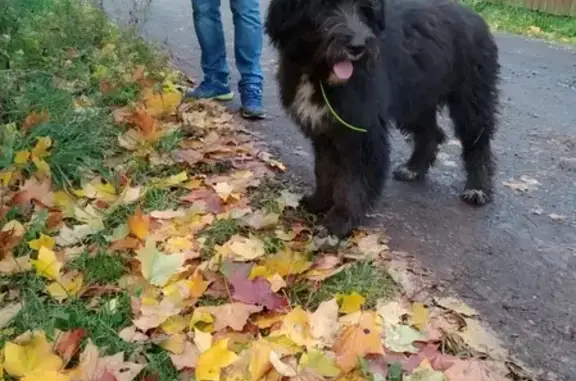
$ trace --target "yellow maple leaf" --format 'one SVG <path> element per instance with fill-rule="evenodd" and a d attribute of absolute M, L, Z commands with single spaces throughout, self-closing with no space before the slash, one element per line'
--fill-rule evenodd
<path fill-rule="evenodd" d="M 52 353 L 52 345 L 47 342 L 44 332 L 36 331 L 31 333 L 29 337 L 21 343 L 7 342 L 4 348 L 4 366 L 6 373 L 14 377 L 23 377 L 38 372 L 59 371 L 64 363 L 58 356 Z"/>
<path fill-rule="evenodd" d="M 30 152 L 28 151 L 20 151 L 16 153 L 14 159 L 14 164 L 17 165 L 23 165 L 27 163 L 30 158 Z"/>
<path fill-rule="evenodd" d="M 208 312 L 195 309 L 190 320 L 189 327 L 191 330 L 197 327 L 197 326 L 206 331 L 210 333 L 213 329 L 214 316 Z"/>
<path fill-rule="evenodd" d="M 365 302 L 365 298 L 361 295 L 356 292 L 353 292 L 349 294 L 342 294 L 340 293 L 336 294 L 336 299 L 340 304 L 340 311 L 345 314 L 352 313 L 359 311 Z"/>
<path fill-rule="evenodd" d="M 50 167 L 48 163 L 42 159 L 37 158 L 33 156 L 32 159 L 37 169 L 37 172 L 41 174 L 46 177 L 50 177 L 51 175 L 51 171 Z"/>
<path fill-rule="evenodd" d="M 28 244 L 31 249 L 36 251 L 40 250 L 41 247 L 45 247 L 49 249 L 53 249 L 55 242 L 54 238 L 48 236 L 41 233 L 39 238 L 29 241 Z"/>
<path fill-rule="evenodd" d="M 141 271 L 144 278 L 154 285 L 162 287 L 167 283 L 170 277 L 182 270 L 185 259 L 185 255 L 181 253 L 176 253 L 169 255 L 163 254 L 157 250 L 153 241 L 151 239 L 147 240 L 144 248 L 140 249 L 137 253 L 136 259 L 141 263 Z"/>
<path fill-rule="evenodd" d="M 32 265 L 36 270 L 37 274 L 48 278 L 53 280 L 57 280 L 60 276 L 60 272 L 63 266 L 62 262 L 59 261 L 54 252 L 50 249 L 45 247 L 41 247 L 38 252 L 38 258 L 35 260 L 31 260 Z"/>
<path fill-rule="evenodd" d="M 428 314 L 429 316 L 428 310 L 423 303 L 417 303 L 412 304 L 412 313 L 411 324 L 416 328 L 421 331 L 423 331 L 427 324 L 428 320 Z"/>
<path fill-rule="evenodd" d="M 250 261 L 260 257 L 265 254 L 264 242 L 258 238 L 252 235 L 248 238 L 238 235 L 234 235 L 221 247 L 215 249 L 221 254 L 226 257 L 230 257 L 237 261 Z"/>
<path fill-rule="evenodd" d="M 179 315 L 175 315 L 170 317 L 160 325 L 164 332 L 170 335 L 179 333 L 183 331 L 187 326 L 187 321 L 183 316 Z"/>
<path fill-rule="evenodd" d="M 0 171 L 0 184 L 5 187 L 8 187 L 13 179 L 16 172 L 13 170 L 2 170 L 4 171 Z"/>
<path fill-rule="evenodd" d="M 149 235 L 150 227 L 150 217 L 146 215 L 142 214 L 141 208 L 137 208 L 134 214 L 128 218 L 128 224 L 130 232 L 139 239 L 143 240 Z"/>
<path fill-rule="evenodd" d="M 174 354 L 180 354 L 184 352 L 186 341 L 186 335 L 182 333 L 178 333 L 168 337 L 168 338 L 160 343 L 161 347 Z"/>
<path fill-rule="evenodd" d="M 75 272 L 71 272 L 64 275 L 57 280 L 46 287 L 47 292 L 55 299 L 61 302 L 67 298 L 78 295 L 82 287 L 83 283 L 83 275 L 79 273 Z"/>
<path fill-rule="evenodd" d="M 311 347 L 318 344 L 318 341 L 314 339 L 311 333 L 310 320 L 310 316 L 308 312 L 304 310 L 299 306 L 297 306 L 285 316 L 282 322 L 282 325 L 280 329 L 272 332 L 270 335 L 271 337 L 285 335 L 296 344 L 300 346 Z"/>
<path fill-rule="evenodd" d="M 258 276 L 262 276 L 270 280 L 276 273 L 282 277 L 294 274 L 300 274 L 306 271 L 312 264 L 302 253 L 294 251 L 287 247 L 278 253 L 264 259 L 258 266 L 254 266 L 250 274 L 250 280 Z"/>
<path fill-rule="evenodd" d="M 257 341 L 253 342 L 250 352 L 250 357 L 248 369 L 250 374 L 250 381 L 258 381 L 271 369 L 272 365 L 270 361 L 270 354 L 273 349 L 269 341 L 262 339 L 260 336 Z"/>
<path fill-rule="evenodd" d="M 299 369 L 308 369 L 314 371 L 315 374 L 325 377 L 335 377 L 341 373 L 341 369 L 337 365 L 336 361 L 333 357 L 329 357 L 326 353 L 314 348 L 310 348 L 307 352 L 302 355 L 299 362 Z"/>
<path fill-rule="evenodd" d="M 59 207 L 66 217 L 73 217 L 75 216 L 74 212 L 76 203 L 74 198 L 64 191 L 60 190 L 61 191 L 53 192 L 53 197 L 55 205 Z"/>
<path fill-rule="evenodd" d="M 212 336 L 209 332 L 205 332 L 195 328 L 194 331 L 194 342 L 201 353 L 207 351 L 212 345 Z"/>
<path fill-rule="evenodd" d="M 154 117 L 159 117 L 171 115 L 175 114 L 178 106 L 180 105 L 182 98 L 182 94 L 177 91 L 171 91 L 158 94 L 150 94 L 144 98 L 144 102 L 148 114 Z"/>
<path fill-rule="evenodd" d="M 188 179 L 187 171 L 183 171 L 175 175 L 172 175 L 164 179 L 161 179 L 152 183 L 152 187 L 157 189 L 161 189 L 170 188 L 183 183 Z"/>
<path fill-rule="evenodd" d="M 183 252 L 188 251 L 194 249 L 194 245 L 190 238 L 183 237 L 171 237 L 166 241 L 165 248 L 166 252 Z"/>
<path fill-rule="evenodd" d="M 284 319 L 285 315 L 284 313 L 277 312 L 273 312 L 271 313 L 267 313 L 256 317 L 253 321 L 253 323 L 261 329 L 269 328 L 275 324 L 282 321 Z"/>
<path fill-rule="evenodd" d="M 195 376 L 198 381 L 219 381 L 220 377 L 220 371 L 224 368 L 232 364 L 239 359 L 238 355 L 228 349 L 228 343 L 229 339 L 224 339 L 217 342 L 208 350 L 200 354 L 195 371 Z"/>
<path fill-rule="evenodd" d="M 51 154 L 47 151 L 52 145 L 52 141 L 50 137 L 46 136 L 44 137 L 39 137 L 37 138 L 37 142 L 31 153 L 32 158 L 42 159 L 43 158 L 50 155 Z"/>
<path fill-rule="evenodd" d="M 96 177 L 84 186 L 80 192 L 86 197 L 99 200 L 110 203 L 115 202 L 118 198 L 116 189 L 112 184 L 108 183 L 103 183 L 99 177 Z"/>
<path fill-rule="evenodd" d="M 40 370 L 42 371 L 37 371 L 23 377 L 20 381 L 68 381 L 72 378 L 68 375 L 64 374 L 54 370 L 46 371 Z"/>

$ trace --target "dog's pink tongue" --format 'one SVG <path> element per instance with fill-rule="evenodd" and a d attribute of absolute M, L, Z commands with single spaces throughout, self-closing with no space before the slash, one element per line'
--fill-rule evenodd
<path fill-rule="evenodd" d="M 351 62 L 349 61 L 343 61 L 336 63 L 333 67 L 333 71 L 334 73 L 339 79 L 346 80 L 350 78 L 353 72 L 353 66 Z"/>

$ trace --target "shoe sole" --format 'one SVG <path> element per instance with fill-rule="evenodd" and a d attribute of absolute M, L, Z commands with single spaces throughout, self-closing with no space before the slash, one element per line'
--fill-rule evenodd
<path fill-rule="evenodd" d="M 220 95 L 215 96 L 215 97 L 209 98 L 207 99 L 222 101 L 229 101 L 233 99 L 234 95 L 234 94 L 232 91 L 231 93 Z"/>
<path fill-rule="evenodd" d="M 242 111 L 241 114 L 242 117 L 249 120 L 262 120 L 266 118 L 266 116 L 263 112 L 263 114 L 257 114 L 247 113 Z"/>

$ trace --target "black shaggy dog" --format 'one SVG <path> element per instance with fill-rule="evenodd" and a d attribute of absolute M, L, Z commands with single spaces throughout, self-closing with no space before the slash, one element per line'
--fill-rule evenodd
<path fill-rule="evenodd" d="M 492 200 L 495 165 L 490 146 L 496 123 L 499 73 L 498 50 L 488 26 L 480 16 L 452 0 L 272 0 L 265 21 L 266 32 L 279 52 L 278 78 L 282 105 L 312 142 L 315 156 L 316 190 L 302 200 L 303 206 L 313 213 L 328 211 L 323 223 L 329 233 L 343 238 L 360 224 L 367 210 L 380 195 L 389 169 L 389 151 L 388 125 L 392 122 L 402 131 L 412 135 L 414 148 L 410 159 L 393 172 L 396 180 L 411 181 L 423 178 L 435 160 L 439 145 L 445 141 L 445 135 L 437 123 L 437 111 L 447 105 L 457 135 L 461 142 L 467 179 L 462 198 L 470 204 L 482 205 Z"/>

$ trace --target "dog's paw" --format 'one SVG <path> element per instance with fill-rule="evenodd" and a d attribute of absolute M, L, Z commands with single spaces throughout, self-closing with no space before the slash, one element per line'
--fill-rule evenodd
<path fill-rule="evenodd" d="M 332 208 L 325 217 L 322 221 L 321 224 L 326 230 L 328 234 L 336 237 L 340 239 L 346 238 L 352 231 L 356 226 L 355 221 L 349 214 L 335 208 Z"/>
<path fill-rule="evenodd" d="M 394 179 L 398 181 L 406 181 L 404 182 L 416 181 L 420 180 L 425 176 L 419 172 L 410 169 L 405 165 L 399 165 L 393 172 Z"/>
<path fill-rule="evenodd" d="M 465 189 L 461 194 L 461 199 L 466 203 L 472 205 L 481 206 L 491 202 L 492 200 L 492 192 L 486 189 Z"/>
<path fill-rule="evenodd" d="M 310 213 L 315 214 L 321 213 L 327 211 L 331 206 L 331 202 L 325 199 L 321 199 L 314 193 L 303 196 L 299 202 L 300 206 L 305 210 Z"/>

